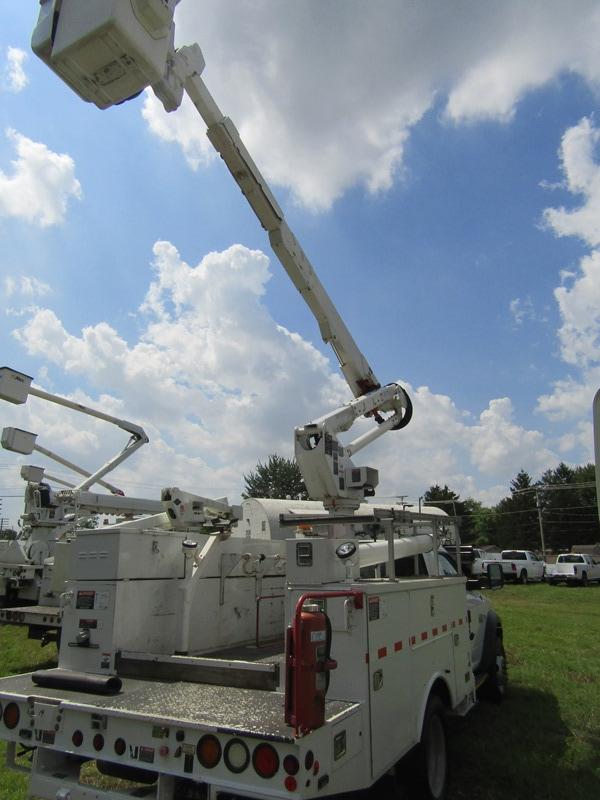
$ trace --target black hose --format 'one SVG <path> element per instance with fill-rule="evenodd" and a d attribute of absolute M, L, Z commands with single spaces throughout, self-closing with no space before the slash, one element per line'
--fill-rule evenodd
<path fill-rule="evenodd" d="M 62 669 L 53 669 L 49 670 L 42 670 L 32 673 L 32 681 L 40 687 L 61 689 L 75 691 L 80 691 L 95 694 L 112 695 L 120 693 L 122 685 L 121 679 L 113 675 L 98 675 Z"/>

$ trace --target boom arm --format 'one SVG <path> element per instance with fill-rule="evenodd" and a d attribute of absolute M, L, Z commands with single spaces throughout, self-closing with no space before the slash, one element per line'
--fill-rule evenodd
<path fill-rule="evenodd" d="M 285 219 L 284 214 L 246 148 L 233 122 L 222 114 L 201 77 L 204 61 L 200 48 L 197 44 L 178 50 L 170 64 L 171 74 L 175 80 L 180 80 L 207 127 L 207 136 L 226 164 L 232 176 L 240 188 L 263 228 L 267 231 L 272 248 L 292 281 L 309 307 L 317 321 L 323 340 L 331 345 L 338 359 L 342 371 L 355 397 L 359 397 L 378 388 L 380 384 L 342 319 Z M 155 89 L 158 95 L 168 103 L 168 98 L 158 85 Z"/>
<path fill-rule="evenodd" d="M 152 87 L 167 109 L 180 105 L 183 87 L 207 126 L 208 138 L 222 158 L 269 237 L 273 249 L 287 273 L 316 318 L 323 340 L 330 344 L 336 355 L 345 378 L 356 400 L 309 425 L 295 429 L 295 453 L 310 496 L 315 499 L 322 499 L 330 512 L 343 513 L 358 506 L 362 497 L 373 494 L 378 481 L 377 471 L 369 467 L 355 468 L 351 458 L 353 454 L 389 430 L 403 428 L 412 417 L 412 405 L 406 392 L 397 384 L 382 387 L 339 314 L 286 221 L 283 213 L 259 170 L 247 150 L 233 122 L 223 115 L 201 77 L 205 62 L 199 46 L 195 44 L 178 50 L 168 61 L 164 79 Z M 360 416 L 373 416 L 378 426 L 359 437 L 346 447 L 341 447 L 336 434 L 348 430 Z M 382 412 L 389 412 L 387 418 L 382 417 Z"/>
<path fill-rule="evenodd" d="M 59 395 L 52 394 L 31 385 L 32 378 L 8 367 L 1 367 L 0 372 L 0 399 L 15 404 L 24 404 L 30 395 L 113 424 L 130 434 L 127 444 L 114 456 L 92 474 L 54 453 L 36 444 L 36 434 L 9 428 L 2 429 L 2 447 L 23 454 L 30 454 L 35 450 L 85 476 L 85 479 L 74 487 L 75 491 L 85 491 L 98 482 L 115 494 L 123 494 L 121 490 L 102 480 L 113 469 L 149 441 L 148 437 L 142 427 L 136 424 L 75 402 Z"/>
<path fill-rule="evenodd" d="M 104 108 L 123 102 L 150 86 L 169 112 L 178 108 L 186 91 L 207 126 L 208 138 L 221 156 L 268 236 L 274 252 L 316 318 L 322 337 L 334 350 L 345 378 L 356 400 L 315 423 L 307 436 L 303 428 L 296 431 L 296 450 L 302 472 L 311 467 L 300 455 L 312 450 L 315 459 L 319 456 L 325 433 L 329 436 L 326 456 L 335 451 L 335 462 L 328 463 L 324 471 L 332 473 L 327 481 L 315 478 L 309 491 L 315 499 L 320 498 L 333 509 L 338 507 L 337 500 L 353 505 L 377 484 L 376 471 L 371 469 L 369 479 L 346 480 L 349 473 L 356 472 L 350 457 L 353 452 L 388 430 L 402 428 L 411 420 L 412 408 L 408 395 L 397 383 L 382 387 L 340 316 L 287 223 L 281 209 L 243 143 L 233 122 L 223 115 L 201 77 L 205 62 L 198 44 L 175 50 L 173 13 L 179 0 L 132 0 L 116 4 L 110 0 L 98 0 L 93 4 L 83 4 L 70 0 L 41 0 L 42 10 L 31 41 L 34 51 L 84 99 Z M 338 460 L 341 446 L 334 437 L 363 414 L 374 419 L 378 426 L 344 449 L 341 475 Z"/>
<path fill-rule="evenodd" d="M 30 386 L 29 393 L 40 398 L 107 422 L 111 423 L 130 434 L 130 438 L 122 450 L 92 474 L 77 470 L 88 476 L 74 488 L 78 491 L 86 491 L 141 447 L 149 441 L 148 437 L 142 427 L 134 423 L 113 416 L 72 401 L 61 396 L 48 393 L 36 387 Z M 110 491 L 115 491 L 112 486 Z"/>

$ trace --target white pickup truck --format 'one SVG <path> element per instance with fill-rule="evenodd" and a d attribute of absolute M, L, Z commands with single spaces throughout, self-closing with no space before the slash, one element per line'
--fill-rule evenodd
<path fill-rule="evenodd" d="M 483 566 L 491 561 L 496 561 L 500 560 L 501 556 L 500 552 L 485 552 L 475 547 L 467 546 L 461 547 L 461 555 L 463 570 L 465 574 L 474 578 L 484 577 L 486 574 L 486 567 Z"/>
<path fill-rule="evenodd" d="M 496 563 L 502 566 L 505 581 L 512 581 L 516 583 L 526 584 L 530 581 L 542 581 L 544 578 L 544 562 L 534 552 L 523 550 L 502 550 L 500 560 L 495 560 L 491 559 L 483 561 L 481 566 L 482 572 L 486 571 L 488 563 Z"/>
<path fill-rule="evenodd" d="M 555 585 L 561 582 L 569 584 L 578 584 L 584 586 L 593 581 L 600 581 L 600 563 L 595 562 L 594 558 L 586 554 L 572 553 L 559 555 L 555 564 L 546 564 L 546 581 L 551 585 Z"/>

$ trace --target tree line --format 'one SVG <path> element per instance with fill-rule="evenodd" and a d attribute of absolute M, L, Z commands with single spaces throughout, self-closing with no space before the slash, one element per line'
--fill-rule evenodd
<path fill-rule="evenodd" d="M 432 485 L 423 496 L 424 503 L 440 507 L 445 511 L 458 517 L 461 540 L 465 543 L 498 545 L 500 549 L 521 548 L 541 551 L 543 537 L 546 550 L 557 552 L 570 550 L 574 545 L 589 545 L 600 541 L 600 531 L 595 484 L 595 468 L 593 464 L 571 467 L 561 462 L 556 468 L 546 470 L 536 482 L 527 471 L 521 469 L 510 483 L 509 494 L 496 505 L 487 507 L 473 498 L 461 500 L 459 495 L 447 486 Z"/>
<path fill-rule="evenodd" d="M 536 481 L 522 468 L 510 482 L 508 494 L 494 506 L 485 506 L 474 498 L 461 499 L 460 495 L 447 486 L 432 485 L 422 496 L 423 504 L 437 506 L 450 515 L 457 517 L 462 542 L 483 545 L 497 545 L 500 549 L 521 548 L 541 551 L 543 535 L 545 548 L 555 552 L 570 550 L 573 545 L 600 543 L 600 531 L 595 484 L 595 466 L 590 463 L 573 468 L 561 462 L 556 468 L 547 470 Z M 244 476 L 245 485 L 242 497 L 259 497 L 307 499 L 308 495 L 299 469 L 294 459 L 288 459 L 272 454 L 265 463 L 259 462 L 255 470 Z"/>

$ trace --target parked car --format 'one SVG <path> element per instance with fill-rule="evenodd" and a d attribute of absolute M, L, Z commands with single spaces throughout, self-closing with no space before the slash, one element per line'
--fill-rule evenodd
<path fill-rule="evenodd" d="M 500 556 L 500 560 L 488 559 L 482 561 L 481 568 L 485 572 L 488 563 L 500 563 L 504 574 L 505 581 L 511 581 L 518 583 L 526 584 L 530 581 L 542 581 L 544 578 L 544 561 L 533 552 L 524 550 L 502 550 Z"/>
<path fill-rule="evenodd" d="M 559 554 L 556 564 L 547 564 L 545 575 L 546 580 L 549 584 L 554 585 L 563 582 L 574 585 L 580 585 L 584 586 L 593 581 L 600 582 L 600 565 L 593 557 L 586 554 L 577 553 Z"/>

